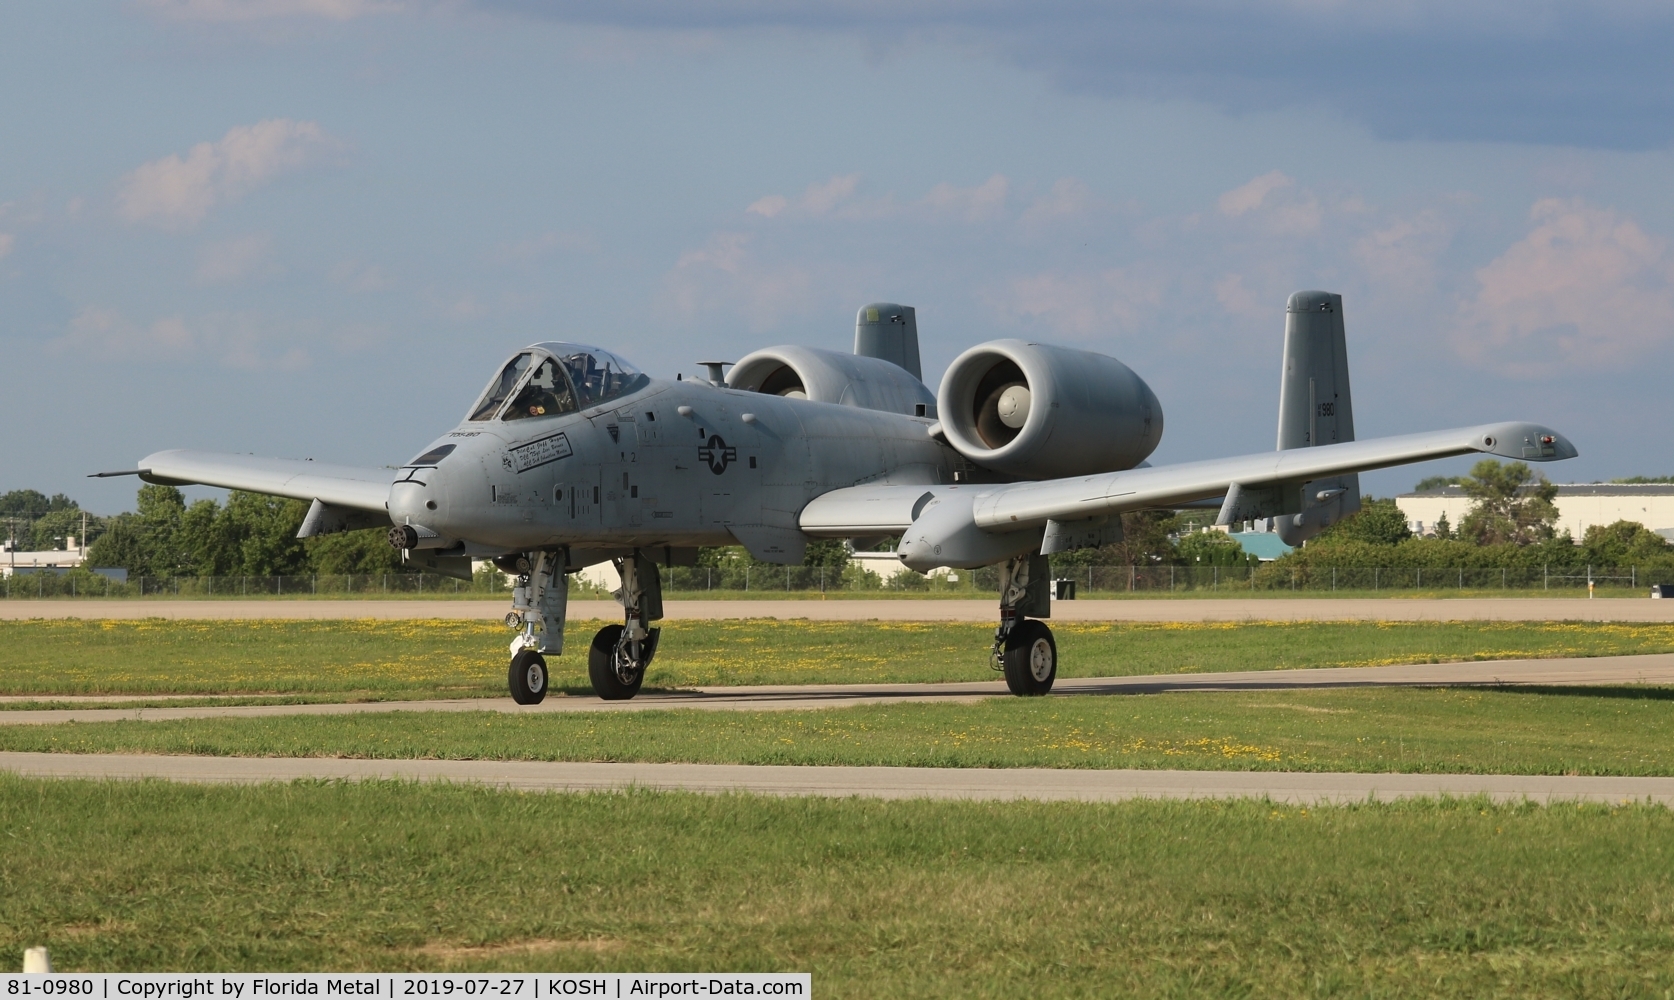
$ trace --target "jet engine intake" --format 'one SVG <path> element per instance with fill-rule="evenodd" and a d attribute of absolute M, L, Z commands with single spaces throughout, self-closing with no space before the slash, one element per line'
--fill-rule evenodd
<path fill-rule="evenodd" d="M 936 399 L 918 379 L 896 364 L 876 358 L 800 346 L 778 346 L 753 352 L 739 361 L 726 376 L 727 385 L 734 389 L 903 414 L 934 417 Z"/>
<path fill-rule="evenodd" d="M 942 379 L 938 400 L 941 425 L 949 444 L 972 462 L 1001 473 L 1027 479 L 1049 479 L 1135 468 L 1156 448 L 1163 430 L 1163 413 L 1154 392 L 1131 369 L 1115 359 L 1095 353 L 1016 340 L 999 340 L 975 346 L 957 357 Z"/>

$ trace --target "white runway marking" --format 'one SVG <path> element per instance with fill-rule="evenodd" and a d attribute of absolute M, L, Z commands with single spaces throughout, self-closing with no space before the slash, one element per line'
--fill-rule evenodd
<path fill-rule="evenodd" d="M 294 715 L 337 715 L 418 711 L 435 712 L 491 711 L 512 714 L 683 709 L 747 711 L 819 709 L 890 703 L 969 702 L 1007 695 L 1003 680 L 938 684 L 884 684 L 724 687 L 645 693 L 628 702 L 605 702 L 591 696 L 550 696 L 538 706 L 518 706 L 506 698 L 279 705 L 209 706 L 186 705 L 146 708 L 82 708 L 0 711 L 0 725 L 266 717 Z M 1260 690 L 1386 686 L 1498 685 L 1576 686 L 1633 684 L 1674 685 L 1674 653 L 1590 658 L 1513 660 L 1364 667 L 1157 675 L 1059 680 L 1053 696 L 1147 694 L 1174 692 Z"/>
<path fill-rule="evenodd" d="M 1261 772 L 778 766 L 276 758 L 0 753 L 0 770 L 31 777 L 114 779 L 153 778 L 184 782 L 244 784 L 302 779 L 448 781 L 533 791 L 599 791 L 634 787 L 712 793 L 743 792 L 761 795 L 914 799 L 1077 801 L 1111 802 L 1138 798 L 1175 799 L 1269 798 L 1277 802 L 1308 805 L 1426 797 L 1483 795 L 1497 802 L 1583 801 L 1605 803 L 1651 802 L 1674 805 L 1674 778 Z"/>

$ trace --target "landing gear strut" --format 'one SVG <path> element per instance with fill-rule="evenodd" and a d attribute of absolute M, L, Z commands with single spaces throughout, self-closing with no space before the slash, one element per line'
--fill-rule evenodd
<path fill-rule="evenodd" d="M 513 610 L 505 618 L 507 625 L 522 630 L 510 645 L 512 657 L 508 673 L 508 686 L 514 702 L 521 705 L 533 705 L 541 702 L 547 694 L 549 678 L 545 655 L 561 654 L 567 606 L 567 582 L 564 578 L 565 556 L 562 552 L 537 552 L 531 558 L 519 557 L 517 567 L 520 573 L 513 595 Z"/>
<path fill-rule="evenodd" d="M 626 700 L 637 694 L 656 650 L 661 629 L 647 627 L 646 623 L 663 618 L 659 571 L 654 562 L 637 549 L 631 555 L 613 561 L 621 577 L 622 587 L 615 595 L 624 608 L 625 624 L 606 626 L 595 635 L 589 654 L 589 676 L 596 694 L 603 700 Z"/>
<path fill-rule="evenodd" d="M 991 653 L 991 666 L 1004 674 L 1009 690 L 1019 696 L 1046 695 L 1055 681 L 1057 655 L 1055 641 L 1048 626 L 1037 619 L 1050 617 L 1050 569 L 1047 557 L 1037 552 L 1012 557 L 1000 566 L 1000 619 Z"/>

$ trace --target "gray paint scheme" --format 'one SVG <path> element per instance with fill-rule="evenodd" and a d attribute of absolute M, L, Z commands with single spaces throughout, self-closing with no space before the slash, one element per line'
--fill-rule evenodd
<path fill-rule="evenodd" d="M 1288 300 L 1281 380 L 1277 449 L 1282 451 L 1354 441 L 1353 419 L 1342 296 L 1318 290 L 1294 293 Z M 1306 482 L 1293 481 L 1264 486 L 1235 483 L 1229 488 L 1217 518 L 1217 525 L 1230 526 L 1246 520 L 1266 520 L 1288 546 L 1297 546 L 1360 508 L 1359 476 L 1348 474 Z"/>
<path fill-rule="evenodd" d="M 1317 290 L 1294 293 L 1287 303 L 1277 450 L 1286 450 L 1355 440 L 1342 296 Z"/>
<path fill-rule="evenodd" d="M 916 311 L 913 307 L 890 303 L 872 303 L 860 309 L 857 314 L 853 355 L 880 359 L 894 364 L 909 373 L 914 380 L 922 382 L 922 374 L 916 320 Z"/>
<path fill-rule="evenodd" d="M 838 393 L 838 400 L 799 399 L 694 381 L 652 379 L 639 390 L 577 412 L 531 419 L 466 421 L 425 448 L 456 447 L 433 465 L 372 469 L 189 451 L 159 451 L 140 462 L 141 475 L 153 482 L 199 483 L 322 502 L 330 507 L 382 513 L 396 526 L 411 526 L 439 554 L 485 556 L 571 549 L 569 562 L 739 542 L 764 560 L 799 562 L 807 538 L 904 534 L 900 555 L 911 569 L 984 565 L 1039 549 L 1050 520 L 1059 545 L 1110 537 L 1099 517 L 1223 496 L 1234 486 L 1255 490 L 1472 452 L 1538 462 L 1573 457 L 1576 449 L 1555 432 L 1535 424 L 1509 423 L 1285 450 L 1157 468 L 1137 467 L 1161 438 L 1161 409 L 1148 385 L 1118 361 L 1091 353 L 1018 341 L 999 341 L 966 351 L 950 370 L 939 395 L 942 423 L 899 410 L 929 391 L 893 362 L 837 355 L 890 378 L 888 391 Z M 1009 359 L 1026 375 L 1034 403 L 1016 437 L 1026 448 L 971 443 L 979 368 Z M 1340 309 L 1328 326 L 1330 361 L 1310 361 L 1316 372 L 1333 371 L 1347 398 Z M 781 359 L 832 359 L 811 348 L 774 348 Z M 1331 433 L 1353 437 L 1346 406 Z"/>

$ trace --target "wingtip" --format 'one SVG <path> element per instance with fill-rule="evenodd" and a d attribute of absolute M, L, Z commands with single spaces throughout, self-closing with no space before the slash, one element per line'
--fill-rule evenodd
<path fill-rule="evenodd" d="M 1579 451 L 1565 436 L 1553 429 L 1538 424 L 1517 422 L 1493 425 L 1478 429 L 1472 444 L 1474 450 L 1499 457 L 1523 461 L 1540 462 L 1560 461 L 1578 457 Z"/>

